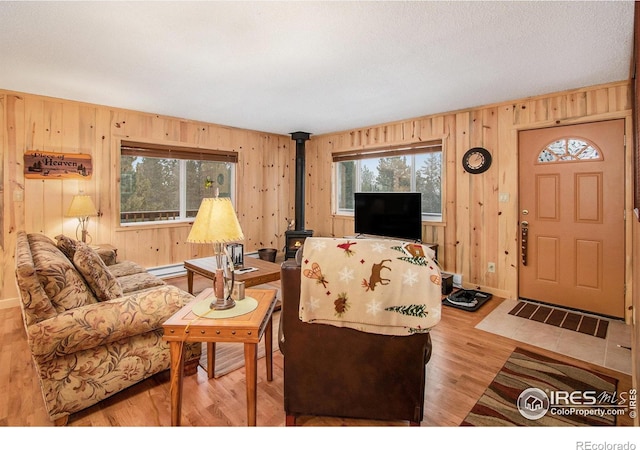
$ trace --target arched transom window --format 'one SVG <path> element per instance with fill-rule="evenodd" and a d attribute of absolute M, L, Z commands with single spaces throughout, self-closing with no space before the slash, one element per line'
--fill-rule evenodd
<path fill-rule="evenodd" d="M 583 139 L 574 137 L 560 139 L 553 142 L 544 147 L 538 156 L 537 163 L 543 163 L 571 162 L 594 160 L 602 160 L 602 153 L 595 145 Z"/>

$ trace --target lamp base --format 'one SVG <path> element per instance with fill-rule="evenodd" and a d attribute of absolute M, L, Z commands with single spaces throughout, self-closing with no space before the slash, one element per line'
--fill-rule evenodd
<path fill-rule="evenodd" d="M 235 305 L 235 300 L 229 296 L 225 296 L 224 289 L 224 274 L 219 265 L 216 270 L 216 274 L 213 285 L 214 289 L 214 293 L 216 300 L 211 302 L 210 308 L 216 310 L 224 310 L 233 308 Z"/>
<path fill-rule="evenodd" d="M 233 308 L 236 304 L 234 299 L 231 298 L 227 299 L 221 298 L 223 299 L 215 299 L 217 300 L 211 302 L 210 307 L 211 309 L 216 310 L 225 310 Z"/>

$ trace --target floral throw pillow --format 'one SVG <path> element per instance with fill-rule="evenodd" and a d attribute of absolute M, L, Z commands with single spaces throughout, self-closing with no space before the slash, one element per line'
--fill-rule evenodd
<path fill-rule="evenodd" d="M 73 258 L 73 262 L 77 270 L 81 273 L 99 301 L 104 301 L 120 297 L 123 295 L 122 289 L 116 278 L 109 271 L 101 257 L 91 247 L 84 243 L 77 241 L 76 248 Z"/>
<path fill-rule="evenodd" d="M 56 236 L 57 244 L 58 249 L 60 249 L 70 261 L 73 261 L 77 245 L 80 241 L 75 240 L 61 234 Z"/>

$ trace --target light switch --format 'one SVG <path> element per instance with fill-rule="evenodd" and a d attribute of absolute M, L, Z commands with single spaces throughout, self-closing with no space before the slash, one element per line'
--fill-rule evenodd
<path fill-rule="evenodd" d="M 499 202 L 502 203 L 507 203 L 509 200 L 509 193 L 506 193 L 503 192 L 499 193 Z"/>
<path fill-rule="evenodd" d="M 13 200 L 16 202 L 22 202 L 23 200 L 23 191 L 19 189 L 15 189 L 13 193 Z"/>

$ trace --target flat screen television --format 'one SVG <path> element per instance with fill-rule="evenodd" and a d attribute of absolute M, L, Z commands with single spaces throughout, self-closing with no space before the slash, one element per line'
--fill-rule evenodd
<path fill-rule="evenodd" d="M 354 203 L 355 233 L 359 235 L 370 235 L 416 241 L 422 241 L 421 193 L 409 192 L 400 193 L 390 192 L 360 192 L 354 194 Z"/>

